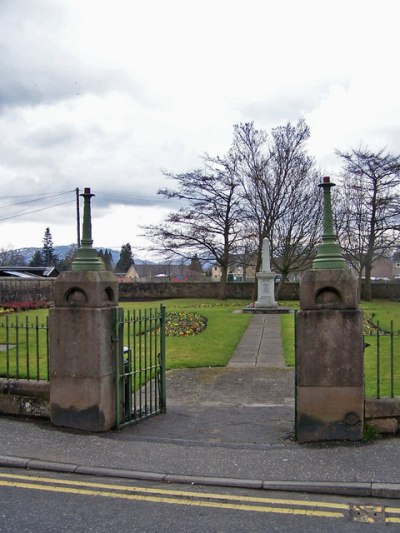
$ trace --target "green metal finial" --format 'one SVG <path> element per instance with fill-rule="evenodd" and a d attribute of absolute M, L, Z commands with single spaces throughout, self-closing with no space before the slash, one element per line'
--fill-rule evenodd
<path fill-rule="evenodd" d="M 322 243 L 317 246 L 317 254 L 312 266 L 313 269 L 342 269 L 346 267 L 346 262 L 342 256 L 340 247 L 333 229 L 333 221 L 331 199 L 331 193 L 330 189 L 336 184 L 330 182 L 330 177 L 324 177 L 323 182 L 318 186 L 323 188 L 324 196 L 324 206 L 323 229 Z"/>
<path fill-rule="evenodd" d="M 76 256 L 72 264 L 72 271 L 98 271 L 105 270 L 105 265 L 97 255 L 96 249 L 92 247 L 93 242 L 92 238 L 91 217 L 91 211 L 90 198 L 95 195 L 91 193 L 90 188 L 85 188 L 84 193 L 80 195 L 84 198 L 84 202 L 83 223 L 81 244 L 76 254 Z"/>

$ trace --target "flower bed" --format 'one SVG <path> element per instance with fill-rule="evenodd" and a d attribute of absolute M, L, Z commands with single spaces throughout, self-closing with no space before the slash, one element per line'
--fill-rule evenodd
<path fill-rule="evenodd" d="M 13 313 L 14 311 L 15 310 L 11 308 L 11 309 L 0 307 L 0 316 L 7 314 Z"/>
<path fill-rule="evenodd" d="M 17 311 L 27 311 L 48 308 L 51 306 L 47 300 L 35 300 L 33 301 L 16 301 L 8 302 L 1 304 L 0 310 L 0 314 L 4 314 Z"/>
<path fill-rule="evenodd" d="M 207 318 L 197 313 L 187 312 L 176 312 L 172 313 L 168 313 L 166 317 L 166 336 L 192 336 L 200 333 L 204 331 L 207 325 Z"/>

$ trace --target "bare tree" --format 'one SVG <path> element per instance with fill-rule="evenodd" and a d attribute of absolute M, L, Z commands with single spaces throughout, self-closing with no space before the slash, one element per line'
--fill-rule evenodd
<path fill-rule="evenodd" d="M 222 273 L 219 294 L 220 298 L 226 298 L 226 279 L 232 253 L 241 238 L 241 232 L 242 210 L 240 205 L 239 186 L 239 181 L 237 177 L 237 159 L 229 155 L 224 158 L 205 156 L 206 172 L 198 170 L 181 174 L 166 173 L 167 177 L 174 181 L 177 186 L 175 190 L 167 189 L 160 190 L 159 194 L 167 198 L 182 201 L 183 205 L 178 211 L 172 212 L 167 216 L 163 224 L 144 227 L 146 234 L 152 242 L 150 249 L 170 258 L 178 256 L 187 259 L 191 258 L 196 254 L 200 261 L 217 263 L 221 268 Z"/>
<path fill-rule="evenodd" d="M 233 250 L 233 260 L 234 266 L 239 268 L 242 272 L 242 281 L 247 281 L 249 269 L 251 273 L 249 276 L 251 281 L 254 280 L 255 268 L 255 264 L 257 257 L 257 243 L 251 231 L 247 226 L 245 221 L 243 228 L 243 237 L 240 241 L 239 245 Z"/>
<path fill-rule="evenodd" d="M 282 285 L 290 272 L 306 268 L 313 252 L 318 231 L 321 212 L 321 204 L 316 181 L 317 177 L 314 159 L 307 154 L 305 145 L 310 135 L 309 129 L 304 120 L 299 120 L 296 125 L 288 124 L 273 129 L 269 137 L 265 132 L 254 129 L 254 124 L 243 124 L 235 127 L 235 139 L 234 146 L 239 155 L 246 214 L 253 227 L 253 234 L 257 241 L 257 257 L 256 270 L 260 269 L 262 254 L 262 240 L 268 238 L 271 244 L 271 253 L 275 258 L 273 264 L 276 270 L 282 273 Z"/>
<path fill-rule="evenodd" d="M 7 250 L 3 248 L 0 251 L 0 266 L 25 266 L 26 262 L 25 258 L 23 254 L 20 250 L 12 250 L 14 249 Z"/>
<path fill-rule="evenodd" d="M 367 148 L 360 148 L 345 152 L 335 151 L 343 163 L 343 185 L 340 206 L 340 216 L 339 235 L 341 244 L 347 256 L 358 273 L 361 283 L 361 276 L 365 271 L 365 278 L 364 299 L 371 300 L 371 273 L 373 264 L 376 259 L 390 252 L 398 245 L 400 233 L 400 156 L 395 156 L 382 149 L 377 152 L 372 152 Z"/>
<path fill-rule="evenodd" d="M 300 272 L 310 268 L 315 255 L 316 246 L 320 237 L 321 231 L 322 207 L 322 195 L 318 186 L 319 178 L 316 173 L 310 173 L 302 182 L 302 186 L 298 187 L 295 179 L 292 186 L 296 188 L 295 194 L 292 195 L 292 202 L 290 207 L 283 216 L 276 221 L 272 229 L 271 250 L 271 260 L 273 268 L 282 275 L 276 293 L 276 298 L 278 298 L 284 284 L 290 274 L 294 272 Z"/>
<path fill-rule="evenodd" d="M 73 261 L 74 261 L 78 247 L 76 244 L 71 244 L 63 258 L 59 263 L 58 268 L 62 271 L 71 269 Z M 39 253 L 39 259 L 41 256 L 40 251 L 38 251 Z"/>
<path fill-rule="evenodd" d="M 242 188 L 243 204 L 246 220 L 248 237 L 254 240 L 256 252 L 256 271 L 260 269 L 262 252 L 262 239 L 268 235 L 274 216 L 274 210 L 268 209 L 268 199 L 265 193 L 265 185 L 270 155 L 268 149 L 268 137 L 265 131 L 256 129 L 253 123 L 245 123 L 234 126 L 234 138 L 231 151 L 237 154 L 239 164 L 237 168 L 239 178 Z"/>

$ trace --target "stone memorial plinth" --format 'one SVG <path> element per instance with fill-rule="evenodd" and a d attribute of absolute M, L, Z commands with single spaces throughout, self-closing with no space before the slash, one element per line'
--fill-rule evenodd
<path fill-rule="evenodd" d="M 288 313 L 289 309 L 277 306 L 278 304 L 275 299 L 275 280 L 276 274 L 270 270 L 270 259 L 269 242 L 267 238 L 263 239 L 262 254 L 262 264 L 261 271 L 256 273 L 257 285 L 257 300 L 254 305 L 254 307 L 246 307 L 243 311 L 245 312 L 258 313 Z"/>
<path fill-rule="evenodd" d="M 263 239 L 262 256 L 262 270 L 256 273 L 258 292 L 258 297 L 254 307 L 259 308 L 274 308 L 278 306 L 277 302 L 275 301 L 274 288 L 275 273 L 272 272 L 270 268 L 270 262 L 269 243 L 268 239 Z"/>

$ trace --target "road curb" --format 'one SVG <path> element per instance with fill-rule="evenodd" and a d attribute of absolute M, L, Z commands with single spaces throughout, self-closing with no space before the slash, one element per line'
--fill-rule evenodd
<path fill-rule="evenodd" d="M 390 498 L 395 499 L 400 498 L 400 483 L 370 482 L 289 481 L 263 480 L 255 480 L 206 476 L 196 476 L 132 470 L 116 468 L 79 465 L 72 463 L 55 462 L 21 457 L 0 455 L 0 467 L 7 468 L 19 468 L 29 470 L 36 470 L 97 476 L 167 483 L 177 483 L 195 485 L 202 485 L 259 490 L 322 494 L 362 497 Z"/>

